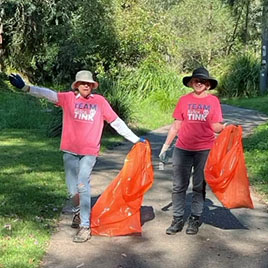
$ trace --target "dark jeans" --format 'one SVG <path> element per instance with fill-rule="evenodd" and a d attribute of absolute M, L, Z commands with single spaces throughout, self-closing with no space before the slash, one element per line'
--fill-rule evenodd
<path fill-rule="evenodd" d="M 204 167 L 210 150 L 196 151 L 189 151 L 180 149 L 175 147 L 173 154 L 173 188 L 172 193 L 173 215 L 175 217 L 180 217 L 184 215 L 185 208 L 186 202 L 186 192 L 188 188 L 190 179 L 192 173 L 192 196 L 191 213 L 192 215 L 201 216 L 203 209 L 205 197 L 205 190 L 206 184 L 204 178 Z"/>

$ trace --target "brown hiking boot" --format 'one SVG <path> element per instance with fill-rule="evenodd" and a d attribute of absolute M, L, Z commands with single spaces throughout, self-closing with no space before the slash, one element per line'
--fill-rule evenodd
<path fill-rule="evenodd" d="M 74 214 L 71 226 L 73 228 L 79 228 L 80 222 L 81 222 L 80 217 L 80 213 L 75 213 L 77 214 Z"/>
<path fill-rule="evenodd" d="M 91 238 L 91 232 L 90 228 L 84 227 L 80 227 L 80 228 L 75 236 L 74 235 L 73 242 L 81 243 L 85 242 Z"/>

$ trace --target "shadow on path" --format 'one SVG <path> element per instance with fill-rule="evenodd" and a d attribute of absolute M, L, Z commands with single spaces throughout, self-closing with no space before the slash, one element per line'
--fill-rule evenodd
<path fill-rule="evenodd" d="M 165 171 L 161 171 L 157 169 L 159 151 L 165 140 L 169 126 L 165 126 L 157 130 L 150 132 L 146 137 L 152 144 L 152 154 L 155 176 L 153 187 L 145 194 L 143 205 L 141 209 L 141 220 L 143 227 L 142 236 L 103 237 L 95 236 L 87 243 L 80 245 L 70 242 L 74 231 L 70 229 L 71 215 L 64 214 L 59 226 L 59 231 L 52 238 L 50 247 L 44 259 L 43 268 L 86 268 L 90 267 L 105 268 L 147 268 L 151 267 L 158 268 L 215 268 L 228 268 L 232 267 L 245 268 L 267 268 L 268 258 L 268 219 L 267 206 L 261 203 L 258 198 L 254 196 L 255 209 L 230 209 L 223 208 L 210 189 L 207 190 L 203 219 L 203 223 L 197 236 L 190 236 L 185 234 L 185 230 L 173 236 L 166 235 L 165 231 L 172 219 L 172 205 L 171 200 L 172 178 L 171 164 L 166 165 Z M 93 205 L 99 196 L 116 176 L 123 165 L 126 155 L 131 147 L 131 143 L 125 143 L 107 152 L 101 156 L 92 178 L 94 194 L 92 200 Z M 223 105 L 223 110 L 225 121 L 234 124 L 242 124 L 244 135 L 248 135 L 255 126 L 265 122 L 268 118 L 263 118 L 258 112 Z M 188 190 L 186 202 L 186 219 L 190 211 L 191 188 Z"/>

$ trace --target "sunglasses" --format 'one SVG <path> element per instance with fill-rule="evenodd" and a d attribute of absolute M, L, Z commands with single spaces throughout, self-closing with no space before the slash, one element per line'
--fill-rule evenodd
<path fill-rule="evenodd" d="M 199 79 L 196 78 L 194 79 L 193 80 L 194 83 L 206 84 L 208 80 L 203 79 Z"/>
<path fill-rule="evenodd" d="M 94 84 L 94 83 L 89 82 L 79 81 L 79 83 L 78 81 L 79 85 L 85 85 L 83 86 L 87 85 L 90 86 Z"/>

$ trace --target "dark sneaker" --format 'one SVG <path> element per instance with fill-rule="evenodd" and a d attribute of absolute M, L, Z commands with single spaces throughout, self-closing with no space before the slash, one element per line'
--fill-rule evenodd
<path fill-rule="evenodd" d="M 79 228 L 80 222 L 81 222 L 80 217 L 80 213 L 75 213 L 77 214 L 74 214 L 71 226 L 73 228 Z"/>
<path fill-rule="evenodd" d="M 197 234 L 199 229 L 200 223 L 199 218 L 201 217 L 197 216 L 190 216 L 188 222 L 188 226 L 186 230 L 186 234 L 193 235 Z"/>
<path fill-rule="evenodd" d="M 173 235 L 177 233 L 178 232 L 182 231 L 184 224 L 183 217 L 179 217 L 181 218 L 174 218 L 170 226 L 166 230 L 166 234 L 171 235 Z"/>
<path fill-rule="evenodd" d="M 84 227 L 80 227 L 80 228 L 75 236 L 74 235 L 73 242 L 81 243 L 85 242 L 91 238 L 91 232 L 90 228 Z"/>

